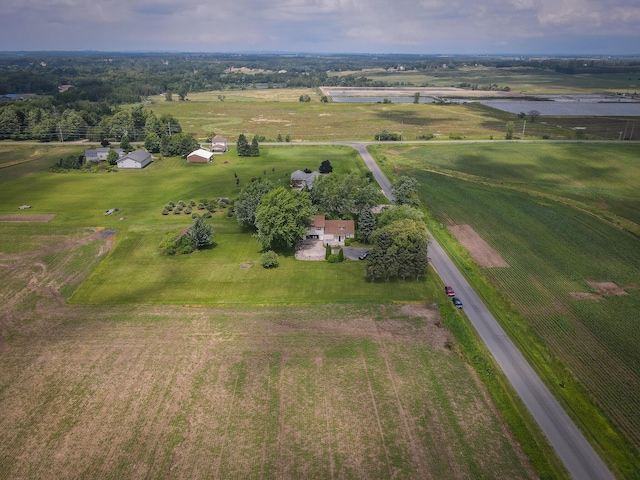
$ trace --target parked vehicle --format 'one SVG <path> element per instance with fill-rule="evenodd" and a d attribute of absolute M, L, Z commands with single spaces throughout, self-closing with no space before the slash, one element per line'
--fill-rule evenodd
<path fill-rule="evenodd" d="M 444 288 L 447 295 L 451 297 L 455 296 L 455 293 L 452 287 L 450 286 L 445 286 Z"/>
<path fill-rule="evenodd" d="M 358 256 L 359 260 L 365 260 L 367 257 L 369 253 L 369 251 L 365 251 Z"/>
<path fill-rule="evenodd" d="M 453 297 L 452 300 L 453 303 L 456 308 L 461 309 L 463 308 L 463 304 L 462 303 L 458 297 Z"/>

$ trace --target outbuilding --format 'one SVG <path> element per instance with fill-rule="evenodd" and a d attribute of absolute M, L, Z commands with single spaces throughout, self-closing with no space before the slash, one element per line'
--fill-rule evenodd
<path fill-rule="evenodd" d="M 150 153 L 144 150 L 136 150 L 125 155 L 117 161 L 118 168 L 127 169 L 141 169 L 145 167 L 152 162 L 152 157 Z"/>
<path fill-rule="evenodd" d="M 194 151 L 187 156 L 187 163 L 206 163 L 211 161 L 211 157 L 213 156 L 213 152 L 202 149 L 199 149 Z"/>

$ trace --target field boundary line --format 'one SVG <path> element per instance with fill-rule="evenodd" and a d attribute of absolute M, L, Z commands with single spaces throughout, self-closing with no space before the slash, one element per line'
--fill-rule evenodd
<path fill-rule="evenodd" d="M 384 433 L 382 427 L 374 394 L 369 375 L 365 357 L 363 352 L 361 350 L 361 357 L 365 373 L 367 380 L 368 389 L 370 394 L 375 415 L 377 423 L 382 446 L 385 454 L 388 469 L 389 473 L 389 478 L 393 477 L 389 455 L 388 451 L 384 437 Z"/>

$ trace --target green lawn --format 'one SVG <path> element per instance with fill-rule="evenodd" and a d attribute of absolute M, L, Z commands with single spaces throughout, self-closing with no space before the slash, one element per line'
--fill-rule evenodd
<path fill-rule="evenodd" d="M 328 158 L 337 173 L 363 172 L 364 168 L 355 151 L 344 147 L 282 147 L 263 148 L 259 158 L 240 158 L 232 152 L 216 157 L 214 162 L 207 164 L 187 164 L 184 160 L 175 158 L 159 159 L 142 171 L 120 171 L 113 173 L 68 172 L 64 173 L 43 172 L 9 182 L 0 194 L 0 213 L 15 213 L 18 205 L 26 203 L 34 206 L 28 213 L 53 213 L 57 216 L 49 222 L 49 226 L 102 227 L 118 230 L 116 247 L 71 299 L 75 303 L 145 303 L 213 305 L 221 303 L 258 304 L 318 303 L 351 301 L 364 302 L 383 299 L 387 301 L 426 301 L 433 298 L 439 289 L 433 276 L 420 282 L 367 283 L 364 278 L 362 262 L 347 262 L 337 265 L 320 262 L 300 262 L 289 256 L 282 256 L 279 269 L 265 270 L 259 264 L 260 248 L 250 232 L 241 230 L 234 218 L 226 218 L 224 209 L 217 212 L 212 220 L 217 247 L 188 256 L 167 257 L 159 254 L 158 245 L 166 233 L 179 233 L 192 223 L 189 215 L 161 215 L 165 203 L 228 197 L 233 200 L 244 184 L 256 177 L 266 178 L 277 184 L 287 185 L 292 170 L 308 168 L 315 169 Z M 121 208 L 117 214 L 105 217 L 103 213 L 107 208 Z M 12 227 L 15 232 L 31 232 L 32 226 Z M 29 234 L 17 234 L 29 243 Z M 237 187 L 234 174 L 241 180 Z M 254 268 L 246 268 L 248 263 L 254 264 Z"/>

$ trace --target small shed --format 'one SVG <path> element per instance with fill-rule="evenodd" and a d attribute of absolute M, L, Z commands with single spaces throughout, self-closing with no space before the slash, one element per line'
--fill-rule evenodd
<path fill-rule="evenodd" d="M 144 150 L 136 150 L 125 155 L 117 161 L 118 168 L 127 169 L 141 169 L 145 167 L 152 162 L 152 157 L 150 153 Z"/>
<path fill-rule="evenodd" d="M 202 149 L 198 149 L 190 153 L 187 157 L 187 163 L 206 163 L 211 161 L 211 157 L 213 156 L 213 152 Z"/>

